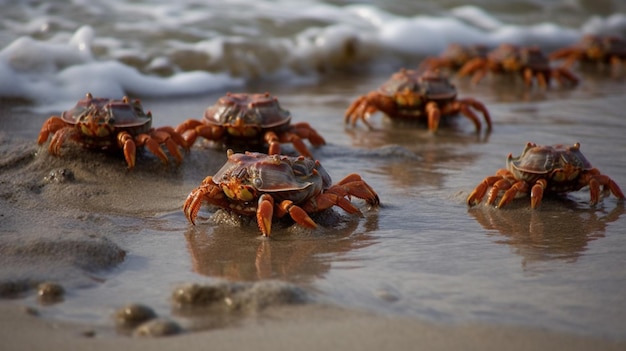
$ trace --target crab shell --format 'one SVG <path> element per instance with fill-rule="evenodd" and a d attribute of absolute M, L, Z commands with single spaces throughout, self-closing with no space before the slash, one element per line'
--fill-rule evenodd
<path fill-rule="evenodd" d="M 458 69 L 464 64 L 470 60 L 479 57 L 486 57 L 490 49 L 485 45 L 478 44 L 465 46 L 457 43 L 451 43 L 442 54 L 441 58 L 449 60 L 451 62 L 454 69 Z"/>
<path fill-rule="evenodd" d="M 417 101 L 413 103 L 398 101 L 398 104 L 408 109 L 412 107 L 417 109 L 421 108 L 422 103 L 426 101 L 436 101 L 442 103 L 455 100 L 457 93 L 456 87 L 443 75 L 437 70 L 429 70 L 425 72 L 414 70 L 401 69 L 401 70 L 393 74 L 391 78 L 381 85 L 378 90 L 382 94 L 388 96 L 394 96 L 395 93 L 407 90 L 418 94 L 423 97 L 423 101 Z"/>
<path fill-rule="evenodd" d="M 452 70 L 458 70 L 465 64 L 471 60 L 477 58 L 486 58 L 490 49 L 485 45 L 478 44 L 472 45 L 464 45 L 457 43 L 451 43 L 440 56 L 427 58 L 422 62 L 418 68 L 418 71 L 433 69 L 439 69 L 446 68 Z"/>
<path fill-rule="evenodd" d="M 131 101 L 127 98 L 120 100 L 116 100 L 105 98 L 93 98 L 92 94 L 87 94 L 86 97 L 78 101 L 76 105 L 71 109 L 63 112 L 60 117 L 66 123 L 79 126 L 84 138 L 81 139 L 81 143 L 88 147 L 95 148 L 106 148 L 116 143 L 115 135 L 121 131 L 126 131 L 132 135 L 136 135 L 149 132 L 152 124 L 152 117 L 150 112 L 145 113 L 139 100 Z"/>
<path fill-rule="evenodd" d="M 520 47 L 509 44 L 503 44 L 488 54 L 488 58 L 493 62 L 500 64 L 508 71 L 518 71 L 525 67 L 529 67 L 536 71 L 545 72 L 550 70 L 550 63 L 548 57 L 544 55 L 540 48 L 536 47 Z"/>
<path fill-rule="evenodd" d="M 297 205 L 331 187 L 331 178 L 319 162 L 302 156 L 296 157 L 247 152 L 248 153 L 229 153 L 228 161 L 212 178 L 213 182 L 220 187 L 231 200 L 240 201 L 245 203 L 255 201 L 264 193 L 268 193 L 277 201 L 290 200 Z"/>
<path fill-rule="evenodd" d="M 205 110 L 203 117 L 203 122 L 208 125 L 220 126 L 226 128 L 227 133 L 238 138 L 243 137 L 252 138 L 257 137 L 262 134 L 262 131 L 272 129 L 279 129 L 289 126 L 291 119 L 291 115 L 289 111 L 281 108 L 277 98 L 272 96 L 268 93 L 262 94 L 233 94 L 229 93 L 221 98 L 216 103 Z"/>
<path fill-rule="evenodd" d="M 572 46 L 557 50 L 550 54 L 550 58 L 555 60 L 562 59 L 566 59 L 564 66 L 571 66 L 577 60 L 589 62 L 599 62 L 613 64 L 617 64 L 622 60 L 626 59 L 626 41 L 616 36 L 608 36 L 586 35 L 580 41 Z"/>
<path fill-rule="evenodd" d="M 514 158 L 510 153 L 507 159 L 507 169 L 512 172 L 516 179 L 532 183 L 539 179 L 548 179 L 548 190 L 556 192 L 575 191 L 586 185 L 578 182 L 577 179 L 581 172 L 590 170 L 593 168 L 591 164 L 580 151 L 580 144 L 577 143 L 572 146 L 561 145 L 547 146 L 538 146 L 533 143 L 528 143 L 520 156 Z"/>

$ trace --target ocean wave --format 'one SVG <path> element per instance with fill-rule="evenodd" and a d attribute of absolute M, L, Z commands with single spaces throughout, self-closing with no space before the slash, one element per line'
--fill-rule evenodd
<path fill-rule="evenodd" d="M 503 42 L 552 48 L 571 44 L 587 33 L 626 33 L 626 15 L 614 14 L 608 17 L 592 16 L 577 29 L 549 22 L 522 25 L 504 22 L 477 6 L 460 6 L 436 15 L 396 15 L 371 5 L 330 6 L 313 2 L 304 4 L 296 11 L 294 4 L 273 13 L 271 18 L 256 14 L 244 21 L 244 14 L 225 7 L 222 13 L 200 14 L 191 7 L 160 5 L 150 10 L 144 3 L 140 6 L 128 4 L 117 10 L 131 16 L 144 14 L 157 21 L 153 29 L 145 19 L 138 21 L 123 21 L 115 26 L 117 30 L 140 33 L 129 40 L 126 36 L 116 37 L 107 32 L 101 35 L 90 25 L 80 26 L 65 42 L 55 35 L 41 41 L 30 35 L 22 35 L 0 51 L 0 98 L 21 98 L 51 109 L 69 105 L 89 91 L 95 95 L 116 97 L 126 94 L 140 97 L 200 94 L 216 90 L 240 87 L 253 80 L 279 79 L 287 84 L 314 84 L 319 76 L 338 71 L 392 71 L 405 66 L 417 66 L 424 57 L 439 54 L 449 43 L 483 44 L 494 46 Z M 51 23 L 59 23 L 58 28 L 68 27 L 73 22 L 68 19 L 47 20 L 41 14 L 15 32 Z M 208 17 L 215 21 L 227 21 L 233 15 L 233 25 L 220 27 L 220 32 L 197 24 Z M 277 31 L 278 21 L 284 30 Z M 150 38 L 143 42 L 139 38 Z"/>

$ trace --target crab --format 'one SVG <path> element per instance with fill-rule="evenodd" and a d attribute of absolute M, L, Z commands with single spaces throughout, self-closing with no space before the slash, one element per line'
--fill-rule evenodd
<path fill-rule="evenodd" d="M 459 70 L 458 75 L 460 77 L 472 75 L 471 81 L 475 84 L 479 83 L 488 72 L 499 74 L 506 73 L 520 74 L 522 77 L 526 86 L 532 86 L 534 79 L 540 87 L 544 88 L 548 86 L 552 78 L 556 79 L 560 84 L 564 86 L 568 84 L 574 86 L 578 84 L 578 78 L 570 71 L 565 67 L 552 68 L 549 60 L 538 47 L 521 47 L 509 44 L 502 44 L 488 54 L 486 58 L 476 58 L 468 62 Z"/>
<path fill-rule="evenodd" d="M 379 110 L 392 119 L 417 120 L 428 120 L 428 130 L 434 133 L 438 131 L 441 116 L 454 115 L 460 113 L 471 120 L 474 124 L 477 132 L 480 132 L 482 125 L 480 119 L 474 110 L 481 112 L 487 124 L 487 130 L 491 131 L 492 125 L 490 116 L 486 107 L 479 101 L 471 98 L 457 99 L 457 91 L 455 86 L 449 81 L 447 77 L 438 70 L 428 70 L 421 72 L 416 70 L 402 69 L 392 75 L 390 79 L 381 85 L 378 90 L 359 97 L 349 106 L 345 114 L 345 123 L 350 123 L 353 127 L 359 119 L 370 129 L 374 129 L 368 121 L 369 116 Z"/>
<path fill-rule="evenodd" d="M 311 153 L 301 139 L 308 139 L 314 147 L 326 144 L 324 138 L 306 122 L 291 124 L 291 115 L 289 111 L 281 108 L 277 98 L 272 96 L 268 93 L 262 94 L 229 93 L 219 99 L 216 103 L 205 110 L 202 120 L 188 119 L 177 127 L 176 131 L 182 134 L 189 145 L 193 145 L 197 137 L 200 136 L 212 141 L 222 141 L 226 146 L 236 141 L 241 141 L 247 144 L 269 144 L 268 154 L 281 154 L 280 143 L 292 143 L 297 151 L 302 155 L 312 158 Z"/>
<path fill-rule="evenodd" d="M 563 48 L 553 52 L 548 56 L 552 60 L 565 60 L 562 66 L 567 68 L 571 66 L 577 61 L 591 63 L 609 64 L 612 67 L 617 67 L 626 61 L 626 40 L 620 38 L 615 36 L 606 36 L 586 35 L 576 44 L 570 47 Z"/>
<path fill-rule="evenodd" d="M 439 57 L 427 57 L 419 66 L 418 70 L 433 69 L 446 69 L 456 71 L 468 62 L 476 58 L 486 58 L 489 50 L 487 46 L 479 44 L 473 45 L 463 45 L 456 43 L 451 43 Z"/>
<path fill-rule="evenodd" d="M 135 167 L 136 159 L 136 147 L 144 146 L 165 163 L 168 164 L 168 157 L 159 145 L 163 143 L 179 164 L 183 157 L 178 146 L 188 149 L 184 139 L 171 127 L 152 128 L 152 117 L 151 112 L 144 112 L 140 100 L 131 101 L 126 95 L 120 100 L 105 98 L 94 98 L 91 93 L 87 93 L 85 98 L 79 100 L 73 108 L 64 112 L 59 116 L 52 116 L 44 122 L 38 137 L 38 144 L 42 145 L 53 134 L 48 150 L 51 154 L 59 156 L 64 143 L 69 139 L 87 148 L 107 150 L 122 149 L 129 170 Z"/>
<path fill-rule="evenodd" d="M 226 163 L 215 175 L 206 177 L 198 187 L 191 191 L 183 206 L 183 211 L 187 219 L 194 224 L 203 201 L 240 215 L 249 216 L 256 216 L 258 226 L 263 236 L 270 236 L 273 216 L 279 218 L 288 214 L 299 225 L 310 228 L 316 228 L 316 224 L 309 215 L 336 206 L 351 214 L 361 214 L 360 210 L 348 200 L 352 196 L 365 200 L 370 206 L 377 206 L 380 202 L 377 193 L 357 174 L 351 174 L 332 186 L 331 178 L 318 161 L 302 156 L 270 155 L 255 152 L 235 153 L 229 149 L 227 153 L 228 159 Z"/>
<path fill-rule="evenodd" d="M 549 146 L 542 146 L 529 142 L 520 156 L 516 157 L 509 154 L 507 160 L 507 168 L 498 170 L 494 176 L 486 177 L 473 191 L 467 198 L 467 204 L 471 207 L 481 202 L 487 191 L 491 187 L 487 201 L 489 205 L 493 205 L 501 191 L 505 191 L 496 207 L 501 208 L 508 204 L 519 194 L 530 193 L 531 199 L 531 208 L 536 209 L 541 203 L 544 192 L 561 193 L 576 191 L 588 185 L 590 193 L 590 205 L 596 205 L 600 198 L 600 185 L 605 193 L 610 192 L 620 200 L 624 200 L 624 194 L 616 183 L 609 177 L 600 173 L 598 169 L 594 168 L 580 151 L 580 143 L 576 143 L 572 146 L 559 145 Z"/>

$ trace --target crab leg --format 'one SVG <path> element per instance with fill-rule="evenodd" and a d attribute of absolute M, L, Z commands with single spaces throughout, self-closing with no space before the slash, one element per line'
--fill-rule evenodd
<path fill-rule="evenodd" d="M 441 112 L 437 104 L 436 103 L 431 101 L 431 102 L 427 103 L 425 110 L 428 116 L 428 128 L 430 132 L 435 133 L 437 132 L 438 128 L 440 122 Z"/>
<path fill-rule="evenodd" d="M 522 76 L 526 87 L 531 87 L 533 83 L 533 79 L 537 79 L 537 84 L 540 88 L 544 89 L 548 87 L 550 81 L 550 77 L 545 75 L 543 72 L 539 72 L 535 71 L 530 68 L 523 69 Z"/>
<path fill-rule="evenodd" d="M 123 131 L 118 134 L 117 137 L 119 147 L 123 149 L 124 156 L 128 166 L 128 169 L 132 169 L 135 165 L 136 155 L 136 145 L 134 141 L 132 136 L 127 132 Z"/>
<path fill-rule="evenodd" d="M 292 128 L 299 137 L 308 139 L 312 145 L 317 146 L 325 145 L 326 143 L 325 139 L 320 135 L 318 134 L 316 130 L 311 127 L 308 123 L 304 122 L 293 124 Z"/>
<path fill-rule="evenodd" d="M 356 174 L 350 174 L 341 181 L 328 189 L 323 193 L 308 200 L 303 206 L 304 212 L 318 212 L 336 205 L 351 214 L 359 214 L 362 212 L 350 202 L 346 197 L 354 196 L 362 199 L 372 206 L 377 206 L 380 202 L 379 198 L 375 191 Z"/>
<path fill-rule="evenodd" d="M 263 236 L 270 237 L 274 208 L 274 199 L 268 194 L 263 194 L 259 197 L 257 210 L 256 214 L 257 222 L 259 228 Z"/>
<path fill-rule="evenodd" d="M 205 139 L 212 140 L 217 140 L 223 136 L 224 132 L 224 128 L 215 126 L 209 126 L 204 124 L 200 121 L 192 119 L 188 119 L 176 127 L 175 131 L 182 136 L 185 141 L 186 147 L 191 147 L 194 143 L 198 136 L 204 137 Z"/>
<path fill-rule="evenodd" d="M 276 206 L 277 212 L 277 217 L 282 217 L 283 215 L 288 213 L 293 220 L 300 225 L 310 228 L 316 228 L 317 224 L 312 220 L 306 211 L 299 206 L 295 205 L 291 200 L 285 200 Z"/>
<path fill-rule="evenodd" d="M 474 206 L 480 203 L 487 192 L 487 190 L 500 180 L 507 178 L 511 178 L 512 176 L 508 170 L 504 169 L 501 169 L 496 172 L 496 175 L 484 178 L 482 182 L 478 185 L 476 187 L 468 197 L 466 201 L 469 207 Z"/>
<path fill-rule="evenodd" d="M 162 131 L 168 133 L 174 142 L 185 149 L 187 151 L 189 150 L 189 146 L 183 137 L 173 128 L 169 126 L 166 126 L 162 127 L 156 128 L 157 131 Z"/>
<path fill-rule="evenodd" d="M 557 68 L 552 71 L 552 76 L 559 81 L 559 84 L 564 85 L 567 81 L 574 86 L 575 86 L 579 83 L 579 79 L 572 73 L 568 70 L 564 68 Z"/>
<path fill-rule="evenodd" d="M 361 211 L 356 207 L 348 200 L 343 196 L 340 195 L 333 192 L 334 189 L 330 188 L 324 193 L 320 194 L 317 196 L 308 200 L 302 207 L 305 212 L 319 212 L 337 205 L 345 211 L 351 214 L 361 214 Z"/>
<path fill-rule="evenodd" d="M 264 141 L 269 145 L 268 148 L 268 154 L 271 155 L 277 155 L 281 154 L 281 148 L 280 144 L 279 139 L 276 133 L 272 131 L 269 131 L 264 134 Z M 308 149 L 307 152 L 308 154 Z"/>
<path fill-rule="evenodd" d="M 59 130 L 65 127 L 66 125 L 60 117 L 56 116 L 52 116 L 45 122 L 40 131 L 37 142 L 40 145 L 47 141 L 50 133 L 54 133 Z"/>
<path fill-rule="evenodd" d="M 534 209 L 538 207 L 541 203 L 543 197 L 544 191 L 547 187 L 547 180 L 543 179 L 539 179 L 532 188 L 531 191 L 531 208 Z"/>
<path fill-rule="evenodd" d="M 483 79 L 486 74 L 488 70 L 487 60 L 484 58 L 475 58 L 466 63 L 459 71 L 457 74 L 460 78 L 468 75 L 472 75 L 471 82 L 473 84 L 477 84 Z"/>
<path fill-rule="evenodd" d="M 78 133 L 76 129 L 72 127 L 68 126 L 56 131 L 52 138 L 48 149 L 50 154 L 56 155 L 60 155 L 60 149 L 64 142 L 68 139 L 73 139 L 77 137 Z"/>
<path fill-rule="evenodd" d="M 195 225 L 195 221 L 203 200 L 206 200 L 212 203 L 221 204 L 221 200 L 224 198 L 220 188 L 215 185 L 212 180 L 212 176 L 207 176 L 202 182 L 200 186 L 191 191 L 183 205 L 183 211 L 186 217 L 191 223 Z"/>
<path fill-rule="evenodd" d="M 161 160 L 163 164 L 167 164 L 168 160 L 167 156 L 163 150 L 162 150 L 158 141 L 150 136 L 145 134 L 140 134 L 135 139 L 138 146 L 144 146 L 151 152 Z"/>
<path fill-rule="evenodd" d="M 566 59 L 561 66 L 563 68 L 570 68 L 574 63 L 582 58 L 583 54 L 579 53 L 576 49 L 568 48 L 564 48 L 551 53 L 549 56 L 549 60 L 559 60 Z"/>
<path fill-rule="evenodd" d="M 524 181 L 518 181 L 513 184 L 510 187 L 504 194 L 499 202 L 497 207 L 501 208 L 508 204 L 515 198 L 518 193 L 523 192 L 528 192 L 529 185 Z M 536 184 L 533 188 L 533 194 L 538 193 L 534 196 L 540 202 L 543 192 L 543 188 L 536 188 L 537 186 Z"/>
<path fill-rule="evenodd" d="M 407 98 L 412 98 L 406 94 L 398 93 L 396 97 L 392 98 L 382 95 L 377 92 L 371 92 L 366 95 L 361 96 L 354 101 L 347 110 L 345 116 L 345 124 L 349 123 L 354 127 L 359 119 L 371 130 L 375 128 L 368 121 L 369 117 L 376 112 L 381 111 L 386 114 L 391 115 L 396 110 L 395 101 L 400 101 Z"/>
<path fill-rule="evenodd" d="M 164 129 L 160 130 L 155 130 L 150 133 L 150 138 L 156 141 L 158 150 L 162 153 L 162 151 L 158 144 L 165 144 L 169 151 L 172 156 L 176 158 L 177 163 L 180 164 L 183 158 L 181 154 L 177 144 L 172 137 L 172 136 L 168 131 L 168 127 L 164 127 Z M 164 162 L 167 163 L 167 156 Z M 175 133 L 172 128 L 171 131 Z M 154 150 L 150 150 L 154 153 Z M 150 145 L 147 146 L 150 147 Z"/>
<path fill-rule="evenodd" d="M 486 204 L 488 205 L 492 205 L 496 202 L 495 201 L 499 195 L 502 191 L 506 191 L 510 189 L 514 183 L 514 182 L 510 180 L 507 178 L 501 178 L 501 179 L 495 182 L 492 186 L 487 199 Z"/>
<path fill-rule="evenodd" d="M 476 205 L 480 203 L 484 197 L 488 190 L 493 184 L 502 178 L 498 176 L 490 176 L 485 178 L 482 182 L 477 185 L 467 198 L 466 203 L 471 207 Z"/>
<path fill-rule="evenodd" d="M 362 116 L 363 104 L 366 100 L 366 96 L 360 96 L 348 107 L 345 113 L 344 119 L 344 123 L 348 124 L 349 123 L 354 126 L 358 117 L 356 116 Z M 359 113 L 356 113 L 358 109 Z"/>
<path fill-rule="evenodd" d="M 471 120 L 475 125 L 477 133 L 481 131 L 482 125 L 478 116 L 471 108 L 474 108 L 482 113 L 487 123 L 487 132 L 490 132 L 492 129 L 492 123 L 490 115 L 486 107 L 480 102 L 474 99 L 470 98 L 466 98 L 464 99 L 460 99 L 453 103 L 450 109 L 453 111 L 456 110 L 460 111 L 463 115 Z"/>
<path fill-rule="evenodd" d="M 600 187 L 601 185 L 610 190 L 612 194 L 622 201 L 625 197 L 623 193 L 619 187 L 612 179 L 605 175 L 601 174 L 598 170 L 594 168 L 585 173 L 580 181 L 584 185 L 588 185 L 590 190 L 590 204 L 595 205 L 599 201 L 600 193 Z"/>
<path fill-rule="evenodd" d="M 335 190 L 339 186 L 346 190 L 348 195 L 352 195 L 364 200 L 369 204 L 375 206 L 381 203 L 380 202 L 378 195 L 371 186 L 364 181 L 361 176 L 355 173 L 351 173 L 345 177 L 334 186 L 330 188 Z"/>
<path fill-rule="evenodd" d="M 284 142 L 288 142 L 292 143 L 295 149 L 302 155 L 306 157 L 313 158 L 312 155 L 300 137 L 294 133 L 288 132 L 287 132 L 280 135 L 280 141 Z"/>

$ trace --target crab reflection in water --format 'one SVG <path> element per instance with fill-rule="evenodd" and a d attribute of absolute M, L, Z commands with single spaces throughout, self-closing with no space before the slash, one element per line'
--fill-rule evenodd
<path fill-rule="evenodd" d="M 314 231 L 300 226 L 289 221 L 280 221 L 276 223 L 279 234 L 273 236 L 271 240 L 258 236 L 256 232 L 248 229 L 250 223 L 241 223 L 241 227 L 233 223 L 237 221 L 252 221 L 253 219 L 238 216 L 220 209 L 210 218 L 216 225 L 190 227 L 185 236 L 193 267 L 196 272 L 206 276 L 222 278 L 234 281 L 252 281 L 270 279 L 279 279 L 299 283 L 305 283 L 323 275 L 330 269 L 331 261 L 350 251 L 376 244 L 376 239 L 367 233 L 377 229 L 377 214 L 366 214 L 364 219 L 342 214 L 334 210 L 330 209 L 312 216 L 321 227 Z"/>
<path fill-rule="evenodd" d="M 557 204 L 550 201 L 545 202 L 542 211 L 530 210 L 521 204 L 514 210 L 504 211 L 487 207 L 473 208 L 468 211 L 484 229 L 491 232 L 495 230 L 505 238 L 495 240 L 496 243 L 512 245 L 514 252 L 522 256 L 522 266 L 527 269 L 532 263 L 551 260 L 562 260 L 566 262 L 575 262 L 587 248 L 589 242 L 604 237 L 607 225 L 618 220 L 626 211 L 624 204 L 620 203 L 608 213 L 594 208 L 583 209 L 574 201 L 563 198 Z M 563 202 L 565 202 L 567 209 L 563 210 Z"/>

